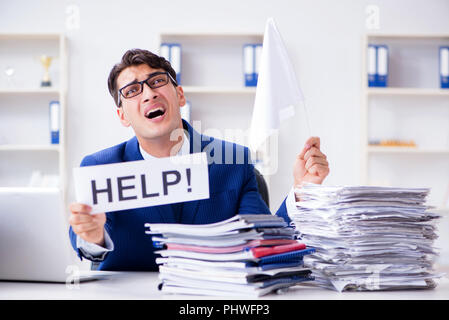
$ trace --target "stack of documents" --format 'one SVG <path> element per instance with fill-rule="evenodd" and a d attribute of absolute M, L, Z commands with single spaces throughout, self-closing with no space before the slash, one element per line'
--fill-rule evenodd
<path fill-rule="evenodd" d="M 171 224 L 145 224 L 151 229 L 147 233 L 152 235 L 154 245 L 162 249 L 155 252 L 162 256 L 155 260 L 159 266 L 160 290 L 164 293 L 243 297 L 258 297 L 280 289 L 284 289 L 304 281 L 313 280 L 310 269 L 303 266 L 303 257 L 315 251 L 295 239 L 295 229 L 287 227 L 286 222 L 282 218 L 267 214 L 257 214 L 253 215 L 238 215 L 221 222 L 203 225 Z"/>
<path fill-rule="evenodd" d="M 345 187 L 308 184 L 294 191 L 300 201 L 296 203 L 297 210 L 289 213 L 303 241 L 316 250 L 315 253 L 305 258 L 305 265 L 311 268 L 315 277 L 314 284 L 340 291 L 347 290 L 386 290 L 416 288 L 430 288 L 435 287 L 434 279 L 440 276 L 434 273 L 432 266 L 437 254 L 433 246 L 436 236 L 435 219 L 441 216 L 429 211 L 430 207 L 426 206 L 425 201 L 430 189 L 424 188 L 402 188 L 361 186 Z"/>

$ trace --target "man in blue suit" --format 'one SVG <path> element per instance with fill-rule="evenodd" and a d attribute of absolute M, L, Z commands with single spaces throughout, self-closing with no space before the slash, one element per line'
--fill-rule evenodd
<path fill-rule="evenodd" d="M 182 88 L 176 81 L 176 75 L 168 61 L 146 50 L 134 49 L 126 52 L 119 63 L 111 70 L 108 81 L 109 90 L 117 105 L 117 113 L 122 124 L 127 127 L 131 126 L 135 133 L 135 137 L 118 145 L 87 156 L 81 161 L 81 166 L 88 166 L 172 156 L 206 151 L 208 159 L 210 197 L 209 199 L 90 215 L 90 206 L 79 203 L 71 203 L 70 208 L 71 214 L 69 218 L 70 228 L 69 232 L 72 245 L 79 257 L 100 262 L 99 270 L 141 270 L 156 271 L 154 248 L 150 236 L 145 234 L 144 224 L 148 222 L 153 223 L 171 223 L 204 224 L 224 220 L 236 214 L 271 214 L 259 193 L 249 150 L 245 147 L 202 135 L 194 130 L 180 115 L 180 107 L 185 105 L 186 100 Z M 305 182 L 321 183 L 330 171 L 326 157 L 321 151 L 319 138 L 311 137 L 294 163 L 294 186 Z M 296 201 L 292 191 L 276 213 L 290 223 L 287 207 Z"/>

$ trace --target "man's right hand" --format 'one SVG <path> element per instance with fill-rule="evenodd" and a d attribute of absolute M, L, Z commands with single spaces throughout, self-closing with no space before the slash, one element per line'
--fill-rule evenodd
<path fill-rule="evenodd" d="M 76 234 L 86 241 L 92 243 L 94 243 L 103 247 L 104 247 L 105 243 L 104 232 L 104 226 L 106 221 L 106 217 L 105 213 L 94 214 L 90 215 L 91 207 L 87 205 L 79 203 L 73 203 L 69 206 L 71 213 L 69 218 L 69 222 L 75 234 Z"/>

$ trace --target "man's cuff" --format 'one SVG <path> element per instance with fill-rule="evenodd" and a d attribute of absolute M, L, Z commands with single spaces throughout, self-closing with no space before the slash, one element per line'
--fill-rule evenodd
<path fill-rule="evenodd" d="M 80 249 L 85 257 L 90 260 L 97 261 L 103 261 L 107 253 L 114 250 L 114 246 L 112 241 L 109 235 L 105 229 L 104 231 L 105 243 L 105 247 L 100 246 L 94 243 L 91 243 L 86 241 L 77 235 L 76 243 L 78 248 Z"/>

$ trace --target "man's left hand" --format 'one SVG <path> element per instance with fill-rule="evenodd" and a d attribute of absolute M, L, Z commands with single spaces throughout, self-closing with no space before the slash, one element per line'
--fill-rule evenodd
<path fill-rule="evenodd" d="M 329 173 L 329 164 L 326 155 L 320 151 L 320 137 L 310 137 L 306 142 L 304 148 L 301 152 L 296 158 L 293 170 L 294 180 L 294 187 L 300 186 L 305 182 L 309 182 L 317 184 L 321 184 L 325 178 Z"/>

